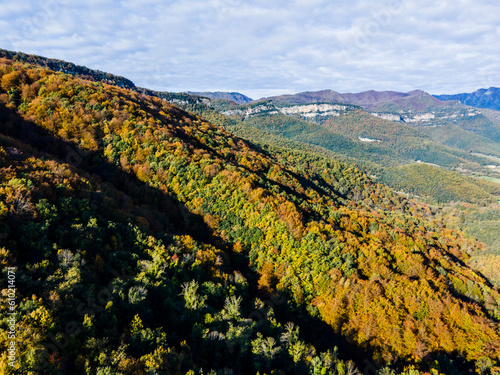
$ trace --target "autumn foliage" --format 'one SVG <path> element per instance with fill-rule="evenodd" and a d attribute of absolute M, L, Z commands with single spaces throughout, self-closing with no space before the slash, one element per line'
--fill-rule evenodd
<path fill-rule="evenodd" d="M 422 371 L 450 373 L 462 367 L 473 369 L 484 362 L 489 372 L 500 358 L 500 293 L 486 278 L 466 265 L 467 250 L 478 245 L 458 231 L 447 228 L 428 207 L 405 199 L 373 181 L 355 167 L 326 158 L 290 150 L 269 153 L 196 116 L 183 111 L 157 97 L 4 59 L 0 61 L 1 92 L 0 97 L 0 226 L 2 246 L 0 262 L 18 268 L 19 292 L 20 374 L 41 368 L 46 373 L 150 373 L 181 374 L 232 369 L 237 373 L 355 373 L 355 362 L 364 364 L 359 354 L 406 374 Z M 0 346 L 5 353 L 6 335 L 1 331 Z M 54 350 L 46 349 L 55 342 L 62 344 Z M 66 332 L 70 322 L 75 332 Z M 4 372 L 9 372 L 2 357 Z M 306 334 L 321 331 L 322 335 Z"/>

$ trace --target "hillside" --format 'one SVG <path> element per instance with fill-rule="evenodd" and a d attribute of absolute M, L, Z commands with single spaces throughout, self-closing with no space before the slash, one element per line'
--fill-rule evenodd
<path fill-rule="evenodd" d="M 473 267 L 485 275 L 497 285 L 500 285 L 500 275 L 499 271 L 500 261 L 500 239 L 498 235 L 498 227 L 500 220 L 500 204 L 484 207 L 478 207 L 473 205 L 463 204 L 458 204 L 441 210 L 442 217 L 451 225 L 455 225 L 463 229 L 472 237 L 476 238 L 487 245 L 487 249 L 473 254 L 468 263 Z"/>
<path fill-rule="evenodd" d="M 398 176 L 388 178 L 391 173 L 398 173 L 394 167 L 422 162 L 434 164 L 457 171 L 449 174 L 441 174 L 440 183 L 446 185 L 453 174 L 474 186 L 478 184 L 477 180 L 470 179 L 470 174 L 495 175 L 495 171 L 485 167 L 491 164 L 497 164 L 490 159 L 459 150 L 463 143 L 455 144 L 456 148 L 445 146 L 439 143 L 445 138 L 433 139 L 423 131 L 408 124 L 387 120 L 373 115 L 356 106 L 346 105 L 314 104 L 292 105 L 276 104 L 269 101 L 242 106 L 221 102 L 208 105 L 192 100 L 185 108 L 207 118 L 240 136 L 264 144 L 283 144 L 289 139 L 296 143 L 288 147 L 297 148 L 299 143 L 332 151 L 338 157 L 355 162 L 373 175 L 382 176 L 382 181 L 390 185 Z M 491 203 L 497 200 L 494 193 L 484 196 L 484 201 L 473 193 L 462 190 L 459 195 L 461 201 Z M 473 150 L 496 154 L 497 143 L 491 148 L 474 147 L 488 143 L 478 136 L 483 142 L 470 143 Z M 413 193 L 425 196 L 433 188 L 429 187 Z M 418 177 L 424 183 L 431 183 L 424 173 Z M 452 195 L 441 194 L 432 198 L 441 201 L 445 196 L 452 197 Z M 461 170 L 468 170 L 467 175 L 462 175 Z M 171 100 L 171 96 L 164 93 L 164 97 Z"/>
<path fill-rule="evenodd" d="M 123 373 L 200 374 L 212 371 L 220 373 L 355 373 L 390 366 L 401 374 L 417 374 L 416 370 L 457 375 L 473 369 L 487 371 L 500 361 L 500 292 L 483 276 L 466 265 L 468 253 L 481 246 L 436 219 L 428 207 L 403 198 L 370 179 L 357 168 L 326 158 L 291 150 L 270 153 L 160 99 L 121 88 L 3 59 L 0 63 L 0 210 L 2 281 L 6 286 L 7 267 L 16 267 L 18 369 L 12 370 L 7 364 L 6 296 L 2 300 L 1 363 L 3 373 Z"/>
<path fill-rule="evenodd" d="M 454 102 L 441 101 L 420 89 L 406 93 L 387 91 L 380 92 L 372 91 L 344 94 L 329 90 L 325 90 L 317 92 L 308 92 L 267 98 L 266 100 L 281 105 L 303 105 L 317 103 L 340 103 L 360 106 L 372 115 L 378 117 L 395 122 L 405 123 L 427 134 L 436 141 L 450 147 L 475 152 L 479 150 L 485 150 L 500 157 L 500 125 L 499 116 Z"/>
<path fill-rule="evenodd" d="M 463 175 L 431 165 L 423 163 L 416 164 L 399 167 L 392 171 L 390 169 L 380 172 L 383 173 L 382 180 L 399 191 L 405 191 L 414 194 L 432 197 L 438 202 L 461 202 L 478 203 L 488 201 L 495 204 L 497 200 L 491 200 L 491 195 L 500 196 L 500 185 L 483 180 L 465 178 Z"/>

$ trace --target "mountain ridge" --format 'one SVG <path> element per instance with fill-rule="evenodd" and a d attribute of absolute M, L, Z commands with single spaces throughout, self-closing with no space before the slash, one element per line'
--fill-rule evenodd
<path fill-rule="evenodd" d="M 487 88 L 489 89 L 482 88 L 475 91 L 471 93 L 465 93 L 445 95 L 433 95 L 440 100 L 447 101 L 452 101 L 456 100 L 464 104 L 480 108 L 489 109 L 500 111 L 500 88 L 494 87 Z"/>
<path fill-rule="evenodd" d="M 340 103 L 366 106 L 370 109 L 378 103 L 413 97 L 430 96 L 442 102 L 458 100 L 464 104 L 480 108 L 500 110 L 500 88 L 492 87 L 488 89 L 479 89 L 472 93 L 449 94 L 439 95 L 431 95 L 424 91 L 417 89 L 405 93 L 396 91 L 386 90 L 382 91 L 370 90 L 357 93 L 342 93 L 329 89 L 314 91 L 307 91 L 295 94 L 290 94 L 260 98 L 256 100 L 238 92 L 209 91 L 205 92 L 185 92 L 189 94 L 206 97 L 213 99 L 224 99 L 240 104 L 262 101 L 268 99 L 284 102 L 288 101 L 299 104 L 322 102 L 331 103 Z M 78 65 L 62 60 L 44 57 L 39 55 L 0 49 L 0 58 L 4 58 L 36 64 L 69 74 L 81 76 L 127 88 L 136 89 L 135 84 L 130 80 L 124 77 Z M 487 98 L 493 99 L 489 102 Z"/>
<path fill-rule="evenodd" d="M 410 100 L 416 98 L 423 98 L 434 103 L 440 103 L 440 101 L 424 91 L 420 90 L 413 90 L 407 93 L 392 91 L 380 91 L 370 90 L 358 93 L 341 93 L 327 89 L 329 90 L 312 91 L 308 91 L 291 95 L 285 95 L 269 97 L 261 99 L 291 104 L 308 104 L 317 102 L 350 104 L 362 106 L 368 109 L 374 109 L 382 103 L 391 102 L 397 102 L 403 100 Z M 448 104 L 443 103 L 446 107 Z"/>

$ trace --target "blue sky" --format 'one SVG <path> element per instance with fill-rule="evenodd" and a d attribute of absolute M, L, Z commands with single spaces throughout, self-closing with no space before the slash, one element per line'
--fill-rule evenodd
<path fill-rule="evenodd" d="M 331 89 L 342 92 L 357 92 L 371 89 L 405 91 L 420 89 L 436 94 L 474 91 L 481 87 L 500 86 L 500 3 L 492 0 L 391 0 L 383 1 L 263 0 L 165 0 L 45 0 L 41 1 L 19 0 L 0 3 L 0 48 L 57 58 L 127 77 L 139 86 L 168 91 L 238 91 L 254 98 L 310 90 Z"/>

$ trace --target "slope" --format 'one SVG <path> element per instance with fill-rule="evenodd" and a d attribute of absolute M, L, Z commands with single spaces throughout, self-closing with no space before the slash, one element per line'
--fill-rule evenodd
<path fill-rule="evenodd" d="M 374 183 L 359 170 L 331 160 L 303 155 L 290 151 L 288 157 L 269 155 L 218 127 L 155 98 L 105 84 L 75 79 L 70 76 L 5 60 L 1 62 L 2 180 L 2 263 L 16 268 L 20 373 L 42 369 L 47 373 L 151 372 L 180 373 L 230 369 L 242 373 L 281 371 L 303 373 L 353 370 L 353 364 L 341 359 L 331 343 L 339 345 L 342 358 L 353 358 L 361 365 L 368 356 L 386 364 L 396 362 L 398 371 L 412 364 L 425 371 L 438 367 L 451 374 L 472 367 L 487 355 L 497 362 L 499 350 L 500 295 L 487 279 L 465 265 L 467 250 L 478 245 L 434 220 L 429 208 L 401 198 L 383 186 Z M 2 349 L 8 344 L 5 328 L 1 336 Z M 10 372 L 4 353 L 3 372 Z"/>
<path fill-rule="evenodd" d="M 487 111 L 479 111 L 474 108 L 455 102 L 442 101 L 421 90 L 416 90 L 406 93 L 387 91 L 379 92 L 373 91 L 351 94 L 343 94 L 328 90 L 316 92 L 308 92 L 291 95 L 280 96 L 267 98 L 267 100 L 277 103 L 290 105 L 295 104 L 328 103 L 343 103 L 360 106 L 373 115 L 388 119 L 392 121 L 407 123 L 419 130 L 423 130 L 434 139 L 439 141 L 439 135 L 434 135 L 434 132 L 441 132 L 445 127 L 448 135 L 443 143 L 448 146 L 455 147 L 459 145 L 468 147 L 464 150 L 475 151 L 482 149 L 500 155 L 500 148 L 498 144 L 500 137 L 500 124 L 497 118 L 493 118 Z M 449 131 L 452 126 L 459 127 L 462 131 L 456 137 L 454 131 Z"/>
<path fill-rule="evenodd" d="M 303 106 L 295 105 L 291 107 L 270 106 L 269 102 L 257 102 L 249 106 L 241 106 L 225 101 L 205 102 L 203 98 L 188 95 L 144 90 L 149 94 L 163 98 L 205 118 L 237 135 L 267 148 L 271 147 L 274 153 L 281 153 L 284 148 L 346 161 L 357 165 L 370 174 L 382 177 L 381 182 L 390 183 L 395 180 L 398 166 L 424 159 L 429 162 L 436 161 L 458 170 L 465 166 L 483 174 L 495 174 L 481 165 L 491 164 L 491 160 L 452 149 L 444 148 L 438 144 L 431 142 L 429 138 L 408 126 L 379 118 L 362 111 L 357 107 L 351 107 L 346 110 L 338 110 L 339 116 L 323 116 L 325 107 L 328 113 L 334 108 L 308 105 Z M 481 190 L 479 181 L 459 172 L 440 174 L 439 182 L 445 187 L 452 179 L 461 179 Z M 496 201 L 495 194 L 491 194 L 483 199 L 473 193 L 473 191 L 458 190 L 460 200 L 467 202 L 479 202 L 485 204 Z M 312 122 L 297 115 L 282 115 L 279 110 L 286 112 L 297 111 L 308 111 L 301 113 L 317 114 L 320 118 Z M 432 190 L 430 185 L 414 194 L 423 196 Z M 420 182 L 431 182 L 425 174 L 419 176 L 412 174 Z M 438 194 L 430 199 L 441 201 L 441 197 L 453 195 Z M 379 143 L 365 142 L 378 137 Z"/>

